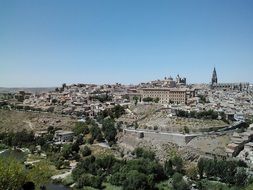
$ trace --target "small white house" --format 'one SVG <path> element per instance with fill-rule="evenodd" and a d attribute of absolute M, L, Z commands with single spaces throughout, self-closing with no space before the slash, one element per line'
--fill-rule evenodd
<path fill-rule="evenodd" d="M 74 135 L 75 134 L 71 131 L 58 130 L 57 132 L 56 130 L 54 137 L 54 141 L 63 143 L 66 142 L 71 142 L 73 139 Z"/>

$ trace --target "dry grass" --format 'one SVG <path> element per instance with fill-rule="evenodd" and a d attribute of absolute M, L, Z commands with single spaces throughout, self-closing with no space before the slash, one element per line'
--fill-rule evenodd
<path fill-rule="evenodd" d="M 47 129 L 50 125 L 52 126 L 59 127 L 65 129 L 71 129 L 74 125 L 75 120 L 70 118 L 71 117 L 63 117 L 59 115 L 53 114 L 55 113 L 41 113 L 29 112 L 10 110 L 0 110 L 0 132 L 7 131 L 20 131 L 24 129 L 36 131 L 37 130 L 42 130 Z"/>

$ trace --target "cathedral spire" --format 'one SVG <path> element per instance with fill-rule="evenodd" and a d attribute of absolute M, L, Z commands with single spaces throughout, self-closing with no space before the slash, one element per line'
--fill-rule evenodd
<path fill-rule="evenodd" d="M 214 66 L 214 68 L 212 76 L 212 82 L 211 80 L 212 85 L 215 84 L 217 84 L 218 81 L 217 76 L 216 70 Z"/>

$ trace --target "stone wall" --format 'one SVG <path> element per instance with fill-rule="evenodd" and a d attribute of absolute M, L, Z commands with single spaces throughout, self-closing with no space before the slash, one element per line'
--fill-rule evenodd
<path fill-rule="evenodd" d="M 194 134 L 190 135 L 192 134 L 187 135 L 176 133 L 166 133 L 151 131 L 140 130 L 124 129 L 124 134 L 132 135 L 138 138 L 142 138 L 148 140 L 152 140 L 164 142 L 168 142 L 176 144 L 180 146 L 186 146 L 191 140 L 200 135 Z"/>

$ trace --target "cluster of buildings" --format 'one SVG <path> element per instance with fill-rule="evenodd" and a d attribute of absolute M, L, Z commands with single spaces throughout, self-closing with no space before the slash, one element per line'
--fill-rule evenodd
<path fill-rule="evenodd" d="M 158 80 L 151 81 L 147 83 L 142 83 L 138 85 L 138 87 L 143 88 L 173 88 L 177 87 L 178 88 L 183 87 L 187 85 L 186 82 L 186 78 L 184 77 L 180 77 L 180 75 L 177 75 L 175 79 L 175 81 L 171 76 L 169 77 L 164 77 L 164 79 L 162 80 L 158 79 Z"/>
<path fill-rule="evenodd" d="M 140 102 L 148 98 L 154 99 L 157 102 L 164 105 L 173 104 L 182 110 L 189 111 L 194 111 L 213 110 L 226 113 L 228 119 L 242 120 L 243 121 L 246 116 L 253 115 L 253 94 L 252 87 L 247 83 L 232 83 L 226 84 L 222 83 L 218 83 L 218 79 L 215 67 L 214 69 L 210 86 L 199 87 L 194 85 L 186 85 L 186 78 L 177 75 L 175 80 L 171 77 L 165 77 L 164 79 L 152 81 L 145 83 L 141 83 L 137 85 L 124 85 L 116 83 L 112 85 L 78 84 L 68 85 L 64 84 L 60 87 L 50 92 L 34 94 L 21 91 L 13 95 L 16 102 L 10 101 L 17 109 L 52 112 L 82 117 L 88 116 L 92 117 L 104 109 L 110 108 L 117 104 L 124 105 L 130 104 L 137 101 Z M 203 103 L 203 96 L 205 100 Z"/>
<path fill-rule="evenodd" d="M 102 110 L 113 107 L 116 104 L 123 104 L 125 100 L 123 96 L 125 93 L 125 87 L 119 84 L 111 85 L 105 85 L 83 84 L 77 84 L 69 85 L 63 84 L 61 88 L 56 88 L 55 91 L 33 95 L 16 105 L 27 110 L 31 110 L 48 111 L 81 117 L 87 116 L 92 117 Z"/>
<path fill-rule="evenodd" d="M 249 83 L 242 82 L 238 83 L 218 83 L 218 79 L 216 69 L 214 68 L 211 81 L 211 86 L 210 84 L 211 89 L 220 90 L 237 90 L 242 91 L 249 90 L 250 85 L 249 84 Z"/>
<path fill-rule="evenodd" d="M 112 85 L 79 84 L 68 85 L 64 84 L 60 87 L 50 92 L 34 94 L 21 91 L 14 94 L 14 100 L 8 100 L 14 108 L 26 110 L 52 112 L 83 117 L 87 116 L 92 117 L 104 109 L 111 108 L 117 104 L 123 105 L 130 104 L 137 97 L 139 102 L 148 97 L 150 98 L 157 99 L 159 103 L 166 104 L 172 103 L 183 104 L 187 104 L 189 99 L 195 96 L 195 90 L 187 88 L 186 83 L 186 78 L 181 78 L 178 74 L 175 81 L 172 77 L 165 77 L 164 80 L 157 80 L 146 83 L 142 83 L 138 85 L 122 85 L 117 83 Z"/>
<path fill-rule="evenodd" d="M 141 99 L 147 98 L 158 99 L 158 102 L 162 104 L 168 104 L 172 103 L 181 104 L 187 104 L 190 99 L 194 97 L 195 97 L 195 89 L 190 89 L 192 88 L 187 87 L 186 80 L 186 78 L 181 78 L 178 74 L 175 80 L 171 77 L 165 77 L 164 80 L 158 80 L 152 81 L 148 83 L 142 83 L 135 89 L 131 91 L 129 91 L 130 100 L 131 100 L 135 97 L 137 97 Z"/>

